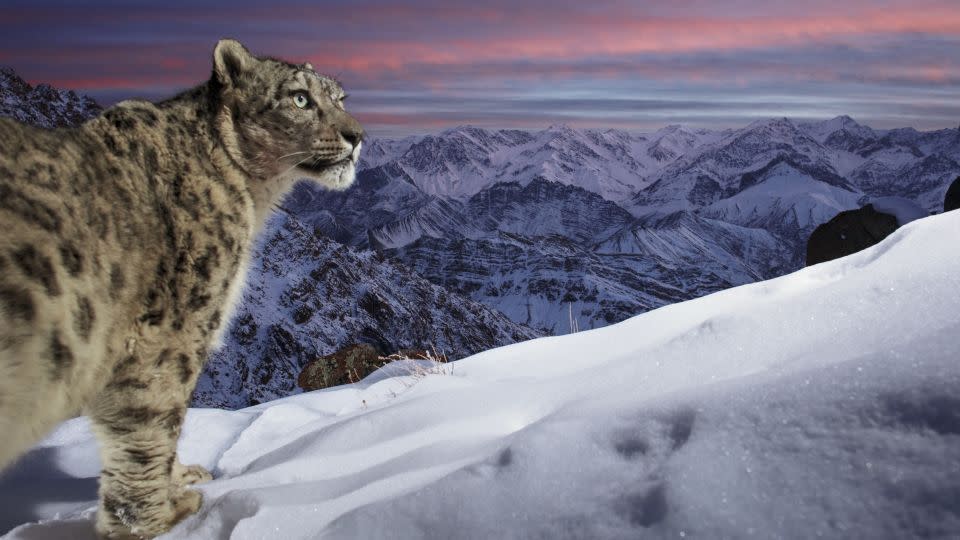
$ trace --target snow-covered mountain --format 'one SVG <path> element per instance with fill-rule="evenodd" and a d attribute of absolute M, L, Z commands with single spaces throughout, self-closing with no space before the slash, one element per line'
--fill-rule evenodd
<path fill-rule="evenodd" d="M 540 132 L 494 131 L 467 126 L 424 137 L 372 141 L 355 188 L 340 194 L 302 188 L 289 201 L 298 217 L 340 242 L 375 249 L 416 269 L 427 279 L 503 311 L 514 320 L 554 334 L 570 331 L 571 314 L 580 328 L 594 328 L 622 320 L 638 312 L 740 284 L 780 275 L 803 265 L 806 240 L 817 225 L 872 198 L 894 195 L 909 198 L 929 211 L 939 211 L 948 184 L 960 174 L 960 135 L 956 131 L 874 130 L 845 116 L 822 122 L 800 123 L 784 118 L 757 121 L 741 129 L 713 131 L 671 126 L 646 134 L 554 126 Z"/>
<path fill-rule="evenodd" d="M 273 219 L 257 245 L 244 295 L 227 333 L 224 346 L 210 355 L 194 394 L 194 406 L 241 408 L 297 393 L 297 378 L 306 363 L 354 343 L 368 343 L 386 355 L 405 349 L 436 350 L 452 360 L 498 346 L 538 337 L 539 333 L 511 321 L 502 314 L 428 282 L 400 264 L 369 251 L 357 251 L 305 229 L 295 218 L 280 214 Z"/>
<path fill-rule="evenodd" d="M 75 126 L 99 114 L 102 109 L 91 97 L 78 95 L 73 90 L 61 90 L 42 83 L 33 88 L 16 74 L 14 70 L 6 67 L 0 67 L 0 116 L 13 118 L 32 125 L 47 128 Z"/>
<path fill-rule="evenodd" d="M 652 143 L 646 137 L 617 130 L 578 131 L 564 125 L 557 125 L 537 133 L 515 130 L 487 130 L 471 126 L 452 128 L 435 135 L 408 138 L 398 141 L 374 141 L 366 151 L 360 168 L 371 168 L 392 164 L 391 179 L 407 178 L 421 191 L 429 195 L 460 200 L 465 200 L 497 182 L 510 181 L 524 185 L 538 178 L 583 188 L 613 201 L 626 200 L 646 185 L 645 179 L 672 158 L 657 154 L 650 156 L 640 150 L 661 141 L 673 153 L 693 143 L 682 139 L 687 136 L 698 142 L 700 136 L 690 132 L 675 133 L 671 130 L 656 136 Z"/>
<path fill-rule="evenodd" d="M 320 230 L 347 243 L 380 249 L 387 257 L 396 258 L 436 284 L 500 310 L 516 321 L 553 334 L 570 332 L 571 315 L 579 328 L 594 328 L 623 320 L 634 314 L 683 299 L 780 274 L 788 255 L 772 235 L 760 229 L 751 230 L 684 212 L 644 219 L 636 218 L 620 206 L 582 188 L 537 178 L 524 185 L 516 182 L 496 183 L 464 201 L 425 195 L 410 183 L 385 179 L 383 166 L 361 172 L 356 189 L 341 193 L 321 192 L 302 185 L 287 202 L 290 210 Z"/>
<path fill-rule="evenodd" d="M 958 538 L 960 530 L 957 502 L 960 483 L 960 374 L 956 337 L 960 329 L 960 211 L 910 222 L 874 248 L 773 280 L 747 285 L 655 310 L 608 328 L 506 346 L 437 369 L 435 375 L 396 377 L 382 371 L 357 384 L 304 394 L 238 411 L 190 409 L 179 448 L 182 461 L 208 466 L 215 480 L 197 487 L 204 495 L 203 507 L 163 538 L 173 539 L 444 538 L 482 539 L 775 538 Z M 85 417 L 68 422 L 43 441 L 0 481 L 0 531 L 13 527 L 6 540 L 91 539 L 99 456 Z"/>

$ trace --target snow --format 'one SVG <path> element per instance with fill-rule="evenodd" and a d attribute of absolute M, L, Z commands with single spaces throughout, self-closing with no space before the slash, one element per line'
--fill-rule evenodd
<path fill-rule="evenodd" d="M 871 200 L 870 203 L 876 211 L 896 217 L 899 225 L 901 226 L 915 220 L 929 216 L 931 214 L 912 201 L 902 197 L 889 196 L 887 197 L 882 197 Z"/>
<path fill-rule="evenodd" d="M 166 538 L 665 538 L 956 537 L 959 533 L 960 372 L 955 337 L 960 328 L 960 244 L 960 213 L 954 212 L 914 221 L 866 251 L 773 280 L 747 285 L 655 310 L 610 327 L 494 349 L 437 369 L 442 373 L 424 377 L 377 374 L 360 383 L 292 397 L 238 411 L 191 409 L 179 448 L 184 462 L 199 462 L 214 471 L 215 480 L 199 487 L 206 499 L 203 508 L 172 531 Z M 91 538 L 97 459 L 86 421 L 82 417 L 63 424 L 2 478 L 0 517 L 9 539 Z"/>
<path fill-rule="evenodd" d="M 826 121 L 800 124 L 802 128 L 813 136 L 817 141 L 822 143 L 830 136 L 838 132 L 845 132 L 861 138 L 868 139 L 877 137 L 877 132 L 870 128 L 860 124 L 850 117 L 846 115 L 841 115 Z"/>
<path fill-rule="evenodd" d="M 747 226 L 768 225 L 763 220 L 782 215 L 799 229 L 809 229 L 827 221 L 842 211 L 857 208 L 859 194 L 821 182 L 785 163 L 780 163 L 770 170 L 763 181 L 732 196 L 721 200 L 705 208 L 704 215 Z"/>
<path fill-rule="evenodd" d="M 647 177 L 677 156 L 662 161 L 646 156 L 647 140 L 621 131 L 577 130 L 565 125 L 558 125 L 533 133 L 502 130 L 490 131 L 470 126 L 461 126 L 416 139 L 374 141 L 369 149 L 370 157 L 363 160 L 361 170 L 388 163 L 393 159 L 424 194 L 463 201 L 498 182 L 518 182 L 523 186 L 540 177 L 567 185 L 574 185 L 599 194 L 608 200 L 619 201 L 628 199 L 648 184 Z M 670 143 L 688 148 L 712 136 L 712 132 L 683 132 L 675 136 L 680 142 Z"/>

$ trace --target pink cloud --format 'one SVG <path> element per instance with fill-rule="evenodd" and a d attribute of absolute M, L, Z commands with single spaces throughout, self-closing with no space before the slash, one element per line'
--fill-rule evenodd
<path fill-rule="evenodd" d="M 939 8 L 925 11 L 905 7 L 897 9 L 875 10 L 841 16 L 823 15 L 783 18 L 764 16 L 728 19 L 708 18 L 669 18 L 643 19 L 606 16 L 583 17 L 574 23 L 563 24 L 561 28 L 532 29 L 529 33 L 519 29 L 514 36 L 498 39 L 481 38 L 453 40 L 440 44 L 426 44 L 404 41 L 374 41 L 352 50 L 337 50 L 335 54 L 319 50 L 317 56 L 332 64 L 338 63 L 358 71 L 416 63 L 444 64 L 524 58 L 533 59 L 565 59 L 637 53 L 670 53 L 730 50 L 815 43 L 839 43 L 866 36 L 913 33 L 960 36 L 960 9 Z"/>
<path fill-rule="evenodd" d="M 649 87 L 738 87 L 746 92 L 760 81 L 787 89 L 793 83 L 879 83 L 946 86 L 960 79 L 960 60 L 952 59 L 944 44 L 960 42 L 960 13 L 955 0 L 809 1 L 788 5 L 760 0 L 736 2 L 736 9 L 696 0 L 661 2 L 594 2 L 560 6 L 548 0 L 515 1 L 495 0 L 479 5 L 427 2 L 290 5 L 281 0 L 273 4 L 249 6 L 240 1 L 226 13 L 200 4 L 174 9 L 135 6 L 86 12 L 69 5 L 57 17 L 72 22 L 50 30 L 51 12 L 40 7 L 15 10 L 0 8 L 0 23 L 19 28 L 44 28 L 48 37 L 26 46 L 20 38 L 0 50 L 0 60 L 17 68 L 28 80 L 89 91 L 108 100 L 129 92 L 153 95 L 198 84 L 209 76 L 211 51 L 217 37 L 238 37 L 255 51 L 297 61 L 311 61 L 321 71 L 342 78 L 350 90 L 367 90 L 385 100 L 382 104 L 356 97 L 357 105 L 382 109 L 357 112 L 363 122 L 371 125 L 441 127 L 451 122 L 453 104 L 444 106 L 442 118 L 431 116 L 428 99 L 417 105 L 424 114 L 401 114 L 395 104 L 406 98 L 395 90 L 422 91 L 425 97 L 449 97 L 480 90 L 504 97 L 527 84 L 528 95 L 570 82 L 585 87 L 597 80 L 593 93 L 599 98 L 612 87 L 622 88 L 657 81 Z M 522 126 L 538 120 L 519 113 L 515 120 L 466 112 L 454 122 Z"/>

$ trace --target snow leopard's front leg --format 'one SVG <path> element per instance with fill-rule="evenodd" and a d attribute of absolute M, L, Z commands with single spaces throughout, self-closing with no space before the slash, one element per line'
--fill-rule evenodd
<path fill-rule="evenodd" d="M 151 538 L 167 531 L 182 519 L 200 508 L 202 500 L 200 493 L 186 488 L 187 484 L 210 480 L 210 474 L 200 466 L 183 466 L 177 460 L 176 449 L 188 402 L 198 375 L 200 352 L 189 353 L 167 348 L 154 355 L 129 354 L 115 365 L 108 382 L 90 412 L 99 441 L 102 464 L 96 529 L 100 538 Z"/>

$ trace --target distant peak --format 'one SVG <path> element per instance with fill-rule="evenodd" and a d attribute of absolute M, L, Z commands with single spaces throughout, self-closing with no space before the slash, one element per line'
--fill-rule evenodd
<path fill-rule="evenodd" d="M 653 139 L 659 139 L 661 140 L 666 137 L 673 135 L 683 136 L 685 134 L 692 134 L 692 131 L 686 126 L 679 124 L 672 124 L 661 128 L 652 134 Z"/>
<path fill-rule="evenodd" d="M 862 126 L 848 115 L 840 115 L 826 122 L 837 129 L 848 129 L 859 128 Z"/>
<path fill-rule="evenodd" d="M 463 124 L 453 127 L 445 129 L 442 133 L 446 134 L 460 132 L 471 132 L 482 131 L 481 128 L 468 124 Z"/>
<path fill-rule="evenodd" d="M 670 124 L 658 130 L 658 133 L 665 134 L 688 131 L 684 125 L 680 124 Z"/>
<path fill-rule="evenodd" d="M 747 127 L 784 125 L 793 127 L 794 125 L 793 121 L 786 117 L 775 117 L 773 118 L 768 118 L 755 120 L 755 121 L 748 125 Z"/>
<path fill-rule="evenodd" d="M 857 131 L 865 129 L 867 128 L 848 115 L 840 115 L 833 118 L 817 123 L 808 124 L 817 127 L 826 132 L 843 131 Z"/>

